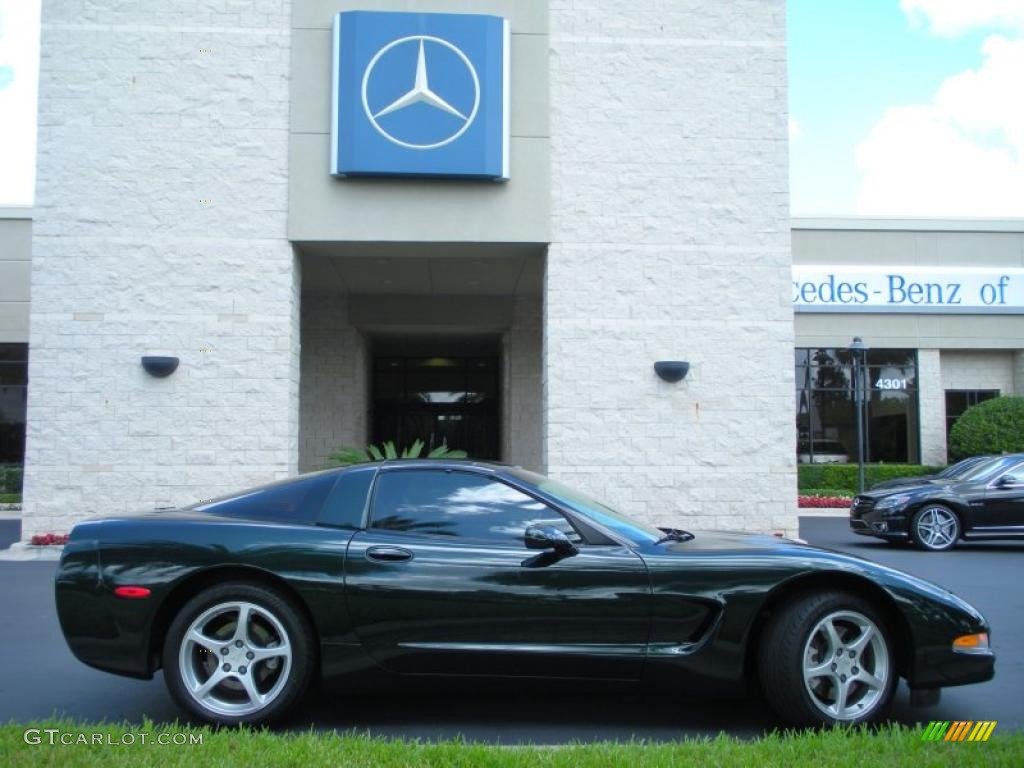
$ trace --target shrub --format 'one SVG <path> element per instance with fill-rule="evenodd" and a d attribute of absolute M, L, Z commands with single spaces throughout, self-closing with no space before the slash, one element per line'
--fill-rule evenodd
<path fill-rule="evenodd" d="M 56 534 L 49 532 L 45 534 L 39 534 L 31 536 L 30 544 L 35 546 L 62 545 L 66 544 L 69 538 L 69 534 Z"/>
<path fill-rule="evenodd" d="M 808 495 L 802 494 L 798 496 L 798 508 L 849 508 L 852 500 L 849 496 L 840 496 Z"/>
<path fill-rule="evenodd" d="M 0 493 L 7 494 L 17 494 L 21 493 L 23 485 L 23 469 L 21 465 L 15 464 L 0 464 Z"/>
<path fill-rule="evenodd" d="M 798 466 L 798 488 L 803 494 L 809 489 L 830 489 L 851 494 L 857 493 L 858 475 L 858 468 L 856 464 L 807 464 Z M 934 474 L 944 468 L 940 466 L 901 464 L 867 464 L 865 468 L 865 487 L 869 488 L 876 484 L 895 478 Z"/>
<path fill-rule="evenodd" d="M 977 455 L 1024 452 L 1024 396 L 1004 396 L 985 401 L 969 408 L 957 419 L 950 432 L 949 449 L 951 457 L 957 460 Z"/>
<path fill-rule="evenodd" d="M 341 466 L 370 461 L 381 461 L 395 459 L 414 459 L 419 458 L 425 445 L 422 440 L 417 439 L 412 445 L 401 451 L 397 450 L 392 441 L 387 441 L 381 446 L 370 445 L 365 449 L 346 447 L 338 448 L 327 457 L 328 466 Z M 432 459 L 460 459 L 468 457 L 465 451 L 449 449 L 445 443 L 429 452 L 425 458 Z"/>

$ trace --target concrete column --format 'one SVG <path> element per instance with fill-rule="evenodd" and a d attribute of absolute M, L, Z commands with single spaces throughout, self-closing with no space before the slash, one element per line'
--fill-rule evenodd
<path fill-rule="evenodd" d="M 539 297 L 521 296 L 514 300 L 512 327 L 503 336 L 504 357 L 503 364 L 503 403 L 502 456 L 504 461 L 535 471 L 544 471 L 543 457 L 542 408 L 543 399 L 542 382 L 542 307 Z"/>
<path fill-rule="evenodd" d="M 787 139 L 785 4 L 780 0 L 745 5 L 743 13 L 714 0 L 672 4 L 650 0 L 600 0 L 551 7 L 552 227 L 545 292 L 546 453 L 549 472 L 653 523 L 796 531 L 795 432 Z M 690 375 L 681 383 L 665 384 L 653 372 L 653 362 L 668 359 L 690 361 Z"/>
<path fill-rule="evenodd" d="M 1024 395 L 1024 350 L 1017 350 L 1013 356 L 1013 378 L 1014 384 L 1013 393 L 1019 395 Z"/>
<path fill-rule="evenodd" d="M 44 3 L 42 19 L 37 198 L 34 222 L 27 448 L 23 537 L 47 531 L 64 532 L 80 517 L 191 501 L 292 474 L 297 470 L 299 302 L 299 269 L 286 233 L 289 97 L 290 2 L 259 3 L 259 12 L 242 14 L 232 4 L 171 1 L 160 3 Z M 157 353 L 180 357 L 180 368 L 168 378 L 153 378 L 142 370 L 140 356 Z"/>
<path fill-rule="evenodd" d="M 322 467 L 328 454 L 341 446 L 364 447 L 367 443 L 367 414 L 369 403 L 366 341 L 361 333 L 349 323 L 347 298 L 340 294 L 306 294 L 302 306 L 302 331 L 300 421 L 300 471 L 311 471 Z"/>
<path fill-rule="evenodd" d="M 918 390 L 921 445 L 921 463 L 928 465 L 941 465 L 946 463 L 947 455 L 945 416 L 945 402 L 940 349 L 918 349 Z"/>

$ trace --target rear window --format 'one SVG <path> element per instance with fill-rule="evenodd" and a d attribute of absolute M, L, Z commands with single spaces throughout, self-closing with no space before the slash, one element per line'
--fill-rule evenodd
<path fill-rule="evenodd" d="M 221 516 L 254 520 L 297 523 L 314 523 L 324 502 L 338 478 L 337 471 L 329 471 L 280 482 L 242 492 L 191 507 L 195 511 L 207 512 Z"/>

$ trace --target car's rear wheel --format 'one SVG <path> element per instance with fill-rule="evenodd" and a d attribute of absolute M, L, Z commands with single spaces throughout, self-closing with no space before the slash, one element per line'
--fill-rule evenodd
<path fill-rule="evenodd" d="M 920 548 L 927 551 L 944 551 L 953 548 L 959 539 L 961 534 L 960 520 L 956 513 L 944 505 L 930 503 L 917 512 L 913 518 L 911 525 L 914 543 Z"/>
<path fill-rule="evenodd" d="M 829 591 L 808 594 L 785 606 L 773 617 L 761 641 L 758 660 L 763 692 L 775 711 L 792 724 L 802 726 L 863 723 L 875 719 L 883 713 L 891 700 L 897 681 L 894 651 L 889 632 L 879 614 L 868 601 L 854 594 Z"/>
<path fill-rule="evenodd" d="M 188 602 L 179 612 L 170 625 L 163 648 L 163 665 L 165 681 L 171 694 L 182 707 L 204 720 L 225 724 L 262 723 L 281 717 L 302 697 L 309 685 L 314 668 L 313 632 L 303 614 L 283 595 L 272 589 L 243 582 L 230 582 L 204 591 Z"/>

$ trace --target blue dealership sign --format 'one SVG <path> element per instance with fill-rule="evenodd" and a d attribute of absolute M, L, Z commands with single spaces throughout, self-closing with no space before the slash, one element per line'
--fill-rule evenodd
<path fill-rule="evenodd" d="M 507 19 L 485 15 L 351 11 L 337 14 L 333 30 L 334 66 L 331 149 L 331 173 L 340 176 L 424 176 L 509 179 L 510 31 Z"/>

